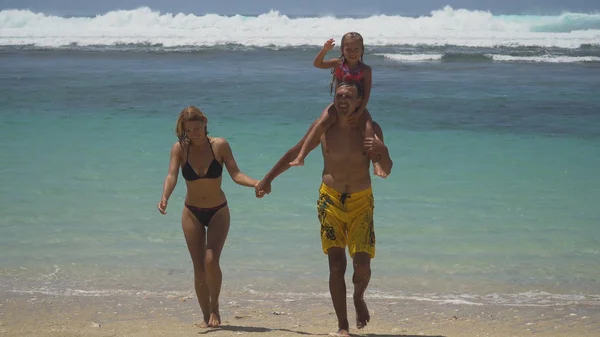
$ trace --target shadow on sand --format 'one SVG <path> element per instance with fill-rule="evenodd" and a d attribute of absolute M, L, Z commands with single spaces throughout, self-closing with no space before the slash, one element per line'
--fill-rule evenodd
<path fill-rule="evenodd" d="M 299 334 L 297 335 L 314 336 L 331 336 L 328 334 L 312 333 L 301 331 L 292 330 L 286 329 L 281 329 L 261 327 L 243 326 L 227 325 L 223 325 L 218 328 L 210 328 L 200 332 L 197 334 L 207 334 L 214 331 L 222 330 L 236 332 L 264 333 L 269 332 L 278 331 Z M 351 334 L 351 336 L 360 337 L 446 337 L 439 335 L 417 335 L 395 334 L 383 334 L 367 333 L 365 334 Z"/>
<path fill-rule="evenodd" d="M 314 336 L 329 336 L 326 334 L 316 334 L 300 331 L 291 330 L 287 329 L 276 329 L 261 327 L 243 326 L 227 325 L 223 325 L 218 328 L 209 328 L 203 331 L 199 332 L 199 334 L 207 334 L 211 332 L 220 330 L 236 332 L 242 332 L 261 333 L 277 331 L 285 332 L 294 333 L 301 335 Z"/>
<path fill-rule="evenodd" d="M 396 334 L 380 334 L 366 333 L 368 334 L 357 335 L 355 336 L 368 337 L 444 337 L 446 336 L 438 335 L 416 335 Z"/>

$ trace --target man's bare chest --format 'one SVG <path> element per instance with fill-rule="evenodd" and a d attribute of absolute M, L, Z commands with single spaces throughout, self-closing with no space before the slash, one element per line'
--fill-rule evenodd
<path fill-rule="evenodd" d="M 332 128 L 325 133 L 322 140 L 324 153 L 327 156 L 334 158 L 360 159 L 366 157 L 366 152 L 364 148 L 364 137 L 359 129 L 345 130 L 340 130 L 336 128 Z"/>

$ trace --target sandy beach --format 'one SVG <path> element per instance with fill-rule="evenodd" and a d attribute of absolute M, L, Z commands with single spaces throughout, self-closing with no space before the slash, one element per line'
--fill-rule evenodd
<path fill-rule="evenodd" d="M 328 298 L 316 298 L 298 301 L 293 299 L 266 300 L 254 295 L 241 292 L 224 294 L 221 303 L 222 327 L 218 329 L 202 329 L 196 326 L 200 311 L 192 292 L 187 296 L 169 296 L 155 297 L 142 294 L 138 296 L 57 296 L 38 294 L 24 294 L 4 293 L 0 307 L 0 332 L 2 336 L 70 337 L 75 336 L 193 336 L 201 335 L 220 336 L 326 336 L 335 331 L 336 324 L 334 313 Z M 371 314 L 371 323 L 363 330 L 351 329 L 352 335 L 378 337 L 403 336 L 453 337 L 474 336 L 600 336 L 600 308 L 592 306 L 559 306 L 537 307 L 487 306 L 430 303 L 419 301 L 392 301 L 384 299 L 367 298 Z M 354 321 L 354 313 L 350 312 L 349 320 Z"/>

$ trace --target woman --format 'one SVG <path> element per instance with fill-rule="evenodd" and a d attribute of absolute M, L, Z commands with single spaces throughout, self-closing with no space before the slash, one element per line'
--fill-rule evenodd
<path fill-rule="evenodd" d="M 188 248 L 193 262 L 195 289 L 203 315 L 203 320 L 200 324 L 201 327 L 217 327 L 221 324 L 218 302 L 222 280 L 222 275 L 219 263 L 220 255 L 230 227 L 230 214 L 225 195 L 221 188 L 223 163 L 234 182 L 242 186 L 255 187 L 259 182 L 240 172 L 228 142 L 223 138 L 208 137 L 206 116 L 196 107 L 191 106 L 182 110 L 176 123 L 176 134 L 180 140 L 172 146 L 168 174 L 164 182 L 162 198 L 157 206 L 161 214 L 165 215 L 169 199 L 176 185 L 178 177 L 178 169 L 181 168 L 182 175 L 186 181 L 187 191 L 182 216 L 182 225 Z"/>

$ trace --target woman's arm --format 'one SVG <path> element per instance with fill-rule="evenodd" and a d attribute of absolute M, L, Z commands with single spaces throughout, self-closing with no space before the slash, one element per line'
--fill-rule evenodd
<path fill-rule="evenodd" d="M 169 165 L 168 172 L 163 184 L 163 192 L 159 204 L 157 205 L 159 210 L 162 214 L 166 214 L 166 210 L 168 203 L 168 201 L 177 183 L 178 177 L 178 170 L 180 165 L 181 159 L 182 148 L 181 144 L 177 141 L 172 147 L 170 155 L 170 160 Z"/>
<path fill-rule="evenodd" d="M 218 140 L 218 146 L 221 151 L 219 151 L 222 155 L 223 161 L 233 181 L 237 184 L 244 186 L 250 187 L 254 187 L 258 184 L 258 180 L 252 178 L 241 172 L 236 162 L 229 144 L 225 139 L 222 138 Z"/>

